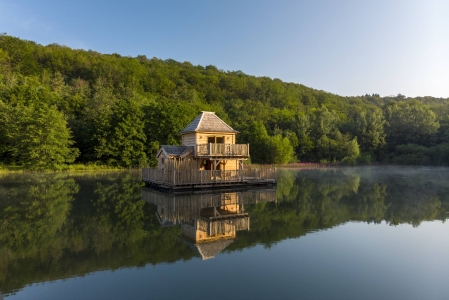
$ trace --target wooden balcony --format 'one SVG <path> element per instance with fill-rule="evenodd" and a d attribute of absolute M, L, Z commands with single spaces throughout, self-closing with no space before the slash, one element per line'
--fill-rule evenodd
<path fill-rule="evenodd" d="M 197 144 L 195 147 L 195 157 L 202 158 L 245 158 L 245 159 L 249 157 L 249 144 L 231 144 L 211 143 L 206 144 Z"/>

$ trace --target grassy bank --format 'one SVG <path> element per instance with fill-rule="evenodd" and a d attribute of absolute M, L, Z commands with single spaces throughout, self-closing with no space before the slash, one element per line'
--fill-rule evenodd
<path fill-rule="evenodd" d="M 15 173 L 38 172 L 43 172 L 47 173 L 56 172 L 81 172 L 104 171 L 108 171 L 127 170 L 127 169 L 118 167 L 114 167 L 106 165 L 92 164 L 72 164 L 67 166 L 67 167 L 59 170 L 47 169 L 36 171 L 38 170 L 31 170 L 21 166 L 8 166 L 0 165 L 0 173 Z M 339 165 L 338 163 L 293 163 L 289 164 L 245 164 L 245 168 L 270 168 L 274 167 L 279 168 L 314 168 L 331 167 Z"/>
<path fill-rule="evenodd" d="M 108 171 L 125 170 L 122 168 L 109 166 L 105 165 L 89 164 L 72 164 L 63 169 L 58 170 L 48 169 L 41 170 L 37 171 L 35 170 L 31 170 L 21 166 L 8 166 L 0 165 L 0 173 L 7 173 L 28 172 L 69 172 L 73 171 L 75 172 L 84 171 L 88 172 L 89 171 Z"/>

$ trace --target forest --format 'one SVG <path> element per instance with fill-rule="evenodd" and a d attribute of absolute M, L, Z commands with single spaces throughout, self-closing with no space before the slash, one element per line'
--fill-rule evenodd
<path fill-rule="evenodd" d="M 449 98 L 421 97 L 412 98 L 401 95 L 382 97 L 374 93 L 360 96 L 346 97 L 277 79 L 247 75 L 241 71 L 225 71 L 211 65 L 205 67 L 168 59 L 148 58 L 144 55 L 128 57 L 117 54 L 103 54 L 90 50 L 79 50 L 56 44 L 42 45 L 5 34 L 0 34 L 0 166 L 16 166 L 31 170 L 64 169 L 72 163 L 102 165 L 123 168 L 156 165 L 155 155 L 160 145 L 181 144 L 179 132 L 202 111 L 212 111 L 239 132 L 237 142 L 251 144 L 251 163 L 266 164 L 281 164 L 295 162 L 339 162 L 349 164 L 360 164 L 449 165 Z"/>

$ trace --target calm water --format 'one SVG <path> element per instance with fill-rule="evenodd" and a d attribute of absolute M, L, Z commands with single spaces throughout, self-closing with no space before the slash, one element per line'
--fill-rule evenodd
<path fill-rule="evenodd" d="M 364 167 L 317 170 L 278 170 L 278 188 L 273 189 L 229 191 L 216 193 L 169 195 L 142 189 L 139 174 L 126 172 L 82 175 L 54 174 L 0 174 L 0 299 L 200 299 L 204 298 L 229 299 L 449 299 L 449 168 L 408 168 Z"/>

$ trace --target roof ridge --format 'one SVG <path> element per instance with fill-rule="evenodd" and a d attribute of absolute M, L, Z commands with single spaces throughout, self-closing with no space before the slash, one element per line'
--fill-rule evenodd
<path fill-rule="evenodd" d="M 198 122 L 197 127 L 196 125 L 195 131 L 199 128 L 200 128 L 201 123 L 203 120 L 203 116 L 204 118 L 205 113 L 211 113 L 209 112 L 201 111 L 203 112 L 199 115 L 200 119 Z"/>
<path fill-rule="evenodd" d="M 222 132 L 230 132 L 239 133 L 235 130 L 225 122 L 221 118 L 217 116 L 215 112 L 202 111 L 200 115 L 198 116 L 183 129 L 180 133 L 197 132 L 215 132 L 213 131 Z"/>

